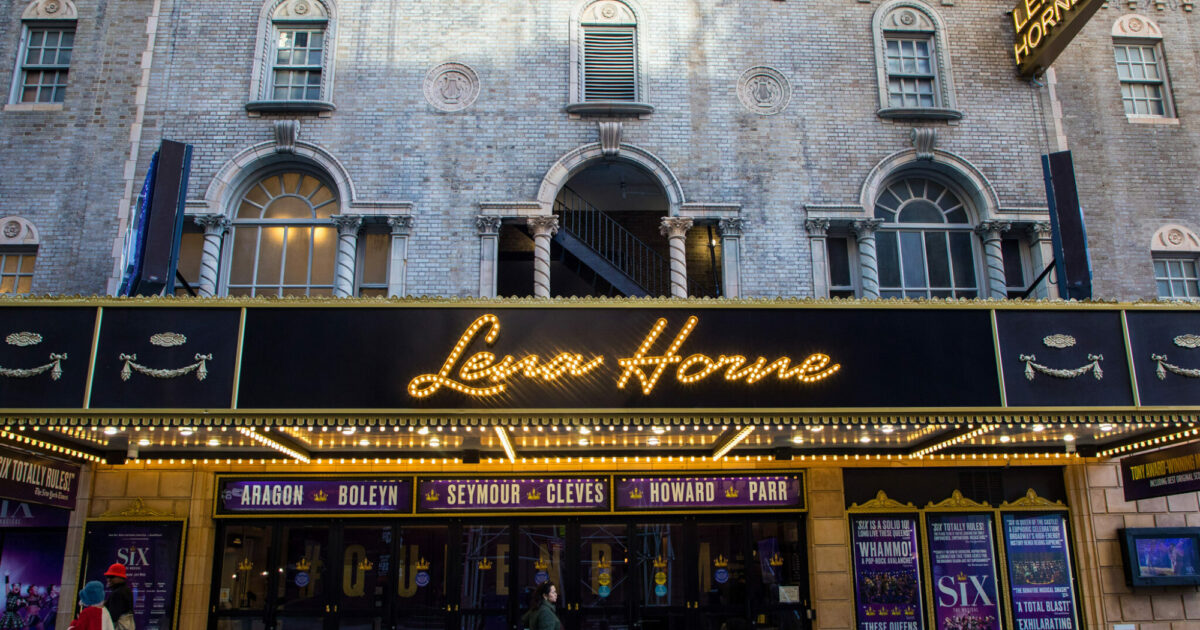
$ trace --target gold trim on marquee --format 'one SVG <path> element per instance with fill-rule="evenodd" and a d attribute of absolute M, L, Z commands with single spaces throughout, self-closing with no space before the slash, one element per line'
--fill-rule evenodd
<path fill-rule="evenodd" d="M 874 499 L 867 501 L 860 505 L 856 503 L 851 505 L 848 511 L 914 511 L 918 509 L 911 502 L 907 503 L 902 503 L 896 500 L 889 498 L 883 490 L 879 490 Z"/>
<path fill-rule="evenodd" d="M 925 508 L 927 510 L 937 510 L 944 509 L 948 510 L 971 509 L 981 509 L 992 510 L 990 504 L 986 502 L 977 502 L 971 499 L 964 497 L 960 491 L 956 489 L 952 493 L 951 497 L 936 503 L 930 501 Z"/>
<path fill-rule="evenodd" d="M 100 518 L 125 517 L 154 518 L 178 518 L 173 512 L 163 512 L 146 506 L 142 497 L 135 497 L 131 505 L 120 511 L 110 511 L 103 514 Z"/>
<path fill-rule="evenodd" d="M 1023 497 L 1012 502 L 1005 501 L 1000 505 L 1000 509 L 1011 509 L 1015 508 L 1030 509 L 1042 509 L 1046 508 L 1067 509 L 1067 506 L 1061 501 L 1051 501 L 1038 495 L 1034 489 L 1029 488 Z"/>

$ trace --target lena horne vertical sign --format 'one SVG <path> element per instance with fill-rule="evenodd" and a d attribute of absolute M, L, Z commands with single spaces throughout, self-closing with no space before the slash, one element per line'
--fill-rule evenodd
<path fill-rule="evenodd" d="M 924 630 L 921 584 L 918 553 L 918 527 L 916 514 L 896 514 L 892 515 L 853 515 L 850 520 L 854 564 L 858 630 Z"/>
<path fill-rule="evenodd" d="M 1077 626 L 1077 612 L 1068 547 L 1065 515 L 1060 513 L 1005 513 L 1003 517 L 1015 630 L 1074 630 Z"/>
<path fill-rule="evenodd" d="M 86 528 L 82 582 L 93 580 L 104 580 L 103 574 L 112 563 L 120 563 L 126 566 L 128 582 L 134 593 L 134 608 L 135 626 L 137 630 L 173 630 L 181 567 L 184 520 L 166 521 L 90 521 Z"/>
<path fill-rule="evenodd" d="M 927 525 L 936 630 L 1001 630 L 999 594 L 995 558 L 993 518 L 991 514 L 929 514 L 927 518 Z"/>

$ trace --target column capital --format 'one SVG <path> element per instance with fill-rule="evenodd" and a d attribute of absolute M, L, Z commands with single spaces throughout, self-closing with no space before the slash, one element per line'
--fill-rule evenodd
<path fill-rule="evenodd" d="M 805 227 L 810 238 L 822 238 L 826 237 L 830 226 L 830 219 L 826 218 L 810 218 L 805 220 Z"/>
<path fill-rule="evenodd" d="M 1052 234 L 1052 228 L 1050 222 L 1046 221 L 1039 221 L 1028 224 L 1025 228 L 1025 231 L 1031 243 L 1036 243 L 1050 238 Z"/>
<path fill-rule="evenodd" d="M 685 238 L 687 231 L 693 227 L 694 223 L 693 219 L 684 217 L 663 217 L 661 220 L 660 233 L 664 236 L 670 239 L 681 238 Z"/>
<path fill-rule="evenodd" d="M 501 226 L 502 218 L 498 216 L 490 215 L 477 215 L 475 218 L 475 225 L 478 232 L 481 236 L 493 235 L 497 235 Z"/>
<path fill-rule="evenodd" d="M 338 230 L 339 234 L 344 236 L 349 235 L 356 235 L 360 229 L 363 221 L 362 215 L 335 215 L 330 218 Z"/>
<path fill-rule="evenodd" d="M 1011 229 L 1011 221 L 988 220 L 982 221 L 975 227 L 975 232 L 985 239 L 999 239 L 1001 234 Z"/>
<path fill-rule="evenodd" d="M 193 216 L 193 221 L 199 226 L 203 228 L 206 233 L 224 234 L 229 229 L 231 222 L 228 217 L 223 214 L 207 214 L 203 215 L 197 215 Z"/>
<path fill-rule="evenodd" d="M 389 216 L 387 220 L 388 224 L 391 228 L 391 232 L 393 236 L 408 236 L 412 229 L 414 218 L 412 215 L 396 215 Z"/>
<path fill-rule="evenodd" d="M 742 236 L 743 232 L 749 225 L 749 220 L 738 217 L 720 219 L 718 223 L 718 229 L 721 235 L 727 237 L 738 237 Z"/>
<path fill-rule="evenodd" d="M 862 219 L 856 220 L 851 223 L 851 228 L 859 241 L 865 238 L 873 238 L 874 234 L 880 227 L 883 223 L 882 219 L 873 218 L 871 219 Z"/>
<path fill-rule="evenodd" d="M 553 236 L 559 229 L 558 215 L 540 215 L 538 216 L 532 216 L 527 219 L 527 224 L 533 231 L 535 236 Z"/>

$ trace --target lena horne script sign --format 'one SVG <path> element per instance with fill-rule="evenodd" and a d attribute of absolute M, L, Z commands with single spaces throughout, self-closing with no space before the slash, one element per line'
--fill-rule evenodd
<path fill-rule="evenodd" d="M 668 326 L 668 320 L 660 317 L 632 355 L 616 360 L 621 370 L 615 386 L 623 390 L 633 377 L 640 383 L 643 394 L 650 395 L 662 376 L 670 370 L 677 382 L 687 384 L 704 380 L 719 372 L 725 380 L 753 385 L 773 374 L 780 380 L 809 383 L 822 380 L 836 373 L 842 367 L 825 354 L 813 353 L 793 367 L 791 357 L 781 356 L 771 361 L 761 356 L 751 363 L 744 355 L 720 355 L 713 357 L 698 353 L 685 357 L 680 354 L 684 344 L 700 321 L 695 315 L 689 317 L 668 346 L 659 354 L 651 354 L 660 336 Z M 500 320 L 496 315 L 487 314 L 478 318 L 466 329 L 448 354 L 438 372 L 419 375 L 408 383 L 408 393 L 417 399 L 431 396 L 444 387 L 472 396 L 487 397 L 502 394 L 513 380 L 520 376 L 532 380 L 555 381 L 564 377 L 584 377 L 606 363 L 603 355 L 584 356 L 578 353 L 562 352 L 545 361 L 536 354 L 528 354 L 519 359 L 510 354 L 499 359 L 491 352 L 482 349 L 463 359 L 466 350 L 481 344 L 494 345 L 500 333 Z"/>

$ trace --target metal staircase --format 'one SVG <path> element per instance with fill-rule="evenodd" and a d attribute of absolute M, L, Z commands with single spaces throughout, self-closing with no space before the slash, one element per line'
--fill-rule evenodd
<path fill-rule="evenodd" d="M 554 212 L 560 216 L 560 228 L 553 238 L 555 242 L 623 295 L 639 297 L 669 295 L 669 263 L 661 255 L 606 213 L 594 207 L 570 188 L 564 188 L 554 203 Z"/>

